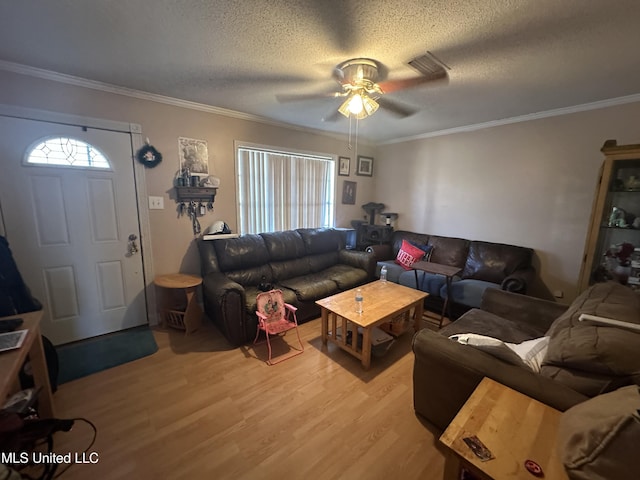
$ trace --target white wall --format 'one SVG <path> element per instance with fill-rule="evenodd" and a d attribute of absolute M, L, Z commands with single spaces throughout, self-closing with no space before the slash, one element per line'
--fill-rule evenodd
<path fill-rule="evenodd" d="M 533 248 L 536 253 L 536 266 L 540 274 L 540 281 L 534 287 L 534 294 L 545 297 L 557 289 L 565 293 L 564 303 L 575 298 L 587 230 L 600 166 L 604 158 L 600 150 L 606 139 L 617 139 L 619 144 L 640 143 L 640 104 L 636 103 L 468 132 L 386 145 L 378 147 L 376 187 L 377 200 L 386 204 L 388 210 L 399 212 L 398 228 L 426 233 L 519 245 Z"/>
<path fill-rule="evenodd" d="M 533 292 L 542 297 L 555 290 L 565 291 L 565 302 L 574 298 L 599 166 L 604 158 L 599 150 L 606 139 L 617 139 L 619 144 L 640 143 L 640 104 L 632 104 L 457 134 L 375 147 L 359 144 L 358 153 L 374 157 L 374 178 L 355 176 L 356 157 L 345 139 L 199 111 L 8 72 L 0 72 L 0 103 L 141 124 L 145 136 L 163 153 L 164 160 L 158 167 L 144 171 L 148 194 L 165 196 L 165 210 L 150 211 L 153 255 L 156 273 L 197 272 L 199 268 L 190 222 L 187 218 L 177 218 L 172 193 L 172 179 L 177 167 L 177 137 L 182 136 L 208 140 L 211 173 L 221 178 L 221 185 L 213 211 L 201 219 L 203 227 L 223 218 L 236 230 L 235 176 L 233 141 L 237 140 L 351 157 L 351 176 L 337 178 L 337 226 L 349 226 L 350 220 L 363 218 L 362 205 L 371 201 L 386 203 L 386 210 L 400 212 L 397 227 L 413 231 L 522 245 L 535 249 L 540 281 Z M 340 205 L 343 180 L 357 181 L 356 205 Z"/>
<path fill-rule="evenodd" d="M 352 219 L 361 219 L 363 212 L 360 206 L 374 200 L 374 178 L 355 176 L 355 159 L 353 151 L 348 149 L 348 140 L 306 131 L 200 111 L 19 74 L 0 71 L 0 103 L 57 112 L 138 124 L 142 125 L 142 134 L 163 154 L 163 161 L 156 168 L 144 170 L 148 195 L 164 197 L 165 210 L 150 210 L 151 243 L 156 274 L 175 272 L 198 273 L 201 268 L 190 221 L 187 217 L 178 218 L 172 180 L 178 168 L 178 136 L 206 140 L 208 144 L 210 174 L 220 177 L 221 183 L 212 212 L 199 219 L 203 229 L 217 220 L 224 220 L 237 232 L 236 186 L 234 140 L 297 150 L 318 152 L 351 157 L 351 176 L 337 176 L 337 226 L 348 227 Z M 356 205 L 341 205 L 343 180 L 357 181 Z M 358 153 L 373 156 L 374 147 L 359 142 Z M 0 171 L 4 160 L 0 158 Z"/>

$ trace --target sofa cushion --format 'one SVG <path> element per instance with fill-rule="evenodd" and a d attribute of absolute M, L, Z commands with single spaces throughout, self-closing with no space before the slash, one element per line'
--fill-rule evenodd
<path fill-rule="evenodd" d="M 505 342 L 514 343 L 518 343 L 536 338 L 542 337 L 544 332 L 534 326 L 526 323 L 513 321 L 480 309 L 471 309 L 464 314 L 454 322 L 441 329 L 439 333 L 448 337 L 455 334 L 468 333 L 472 333 L 484 335 L 500 339 Z"/>
<path fill-rule="evenodd" d="M 561 417 L 558 429 L 557 442 L 561 460 L 572 480 L 608 479 L 623 479 L 632 478 L 640 465 L 638 458 L 638 445 L 640 441 L 640 390 L 638 386 L 628 386 L 581 403 L 567 410 Z"/>
<path fill-rule="evenodd" d="M 464 239 L 450 237 L 446 237 L 431 235 L 427 244 L 433 247 L 433 251 L 430 260 L 431 262 L 463 268 L 467 258 L 469 241 Z"/>
<path fill-rule="evenodd" d="M 451 285 L 451 296 L 454 303 L 461 304 L 476 308 L 480 307 L 482 300 L 482 296 L 487 288 L 499 288 L 499 285 L 494 283 L 480 280 L 464 279 L 465 280 L 453 281 Z M 443 298 L 447 298 L 447 289 L 446 285 L 443 285 L 437 294 Z"/>
<path fill-rule="evenodd" d="M 600 387 L 605 389 L 609 381 L 622 377 L 632 376 L 640 373 L 640 334 L 622 328 L 596 325 L 589 322 L 579 322 L 579 316 L 584 313 L 634 323 L 640 323 L 640 297 L 630 289 L 614 282 L 595 284 L 580 295 L 560 317 L 550 327 L 548 334 L 551 338 L 548 352 L 541 373 L 564 382 L 572 382 L 569 386 L 590 395 Z M 582 382 L 574 382 L 573 377 L 579 378 L 586 377 L 594 380 L 587 386 Z M 584 372 L 579 376 L 574 372 Z"/>
<path fill-rule="evenodd" d="M 330 252 L 336 252 L 344 247 L 342 235 L 338 231 L 331 229 L 298 229 L 297 231 L 300 235 L 302 237 L 307 255 L 320 254 Z"/>
<path fill-rule="evenodd" d="M 252 267 L 258 267 L 264 265 L 270 260 L 270 256 L 263 239 L 260 235 L 254 234 L 248 234 L 237 238 L 223 239 L 212 241 L 218 262 L 221 271 L 226 272 L 238 269 L 246 269 Z"/>
<path fill-rule="evenodd" d="M 297 231 L 282 231 L 278 232 L 261 233 L 260 235 L 263 239 L 271 261 L 280 261 L 299 258 L 305 256 L 305 246 L 302 238 Z"/>
<path fill-rule="evenodd" d="M 282 280 L 280 284 L 289 289 L 295 292 L 297 298 L 301 301 L 314 301 L 337 293 L 337 284 L 322 272 L 320 273 L 310 274 L 298 277 Z"/>
<path fill-rule="evenodd" d="M 411 266 L 416 262 L 422 260 L 425 254 L 424 250 L 413 245 L 409 242 L 403 239 L 401 247 L 396 257 L 395 262 L 406 270 L 411 270 Z"/>
<path fill-rule="evenodd" d="M 338 263 L 339 254 L 338 251 L 327 253 L 307 256 L 306 258 L 309 264 L 310 272 L 320 272 Z"/>
<path fill-rule="evenodd" d="M 368 276 L 367 272 L 364 270 L 341 264 L 337 264 L 326 269 L 321 272 L 325 277 L 330 279 L 335 282 L 339 290 L 347 290 L 363 284 L 367 282 Z"/>
<path fill-rule="evenodd" d="M 309 259 L 306 256 L 301 258 L 292 259 L 284 261 L 279 261 L 271 262 L 270 264 L 273 275 L 274 281 L 278 282 L 284 279 L 302 276 L 310 271 Z"/>
<path fill-rule="evenodd" d="M 611 391 L 621 386 L 640 382 L 640 378 L 632 376 L 614 376 L 610 374 L 602 374 L 584 370 L 574 369 L 568 367 L 551 365 L 547 363 L 548 352 L 547 351 L 540 373 L 544 376 L 572 389 L 588 397 L 593 397 L 606 392 Z"/>
<path fill-rule="evenodd" d="M 238 283 L 243 286 L 258 286 L 263 280 L 267 283 L 273 283 L 272 271 L 269 265 L 265 264 L 257 267 L 239 269 L 226 272 L 226 276 L 231 280 Z"/>
<path fill-rule="evenodd" d="M 503 244 L 475 241 L 470 242 L 468 254 L 462 275 L 462 278 L 466 278 L 482 280 L 498 284 L 501 284 L 505 278 L 516 270 L 530 266 L 533 252 L 531 249 L 527 248 Z"/>

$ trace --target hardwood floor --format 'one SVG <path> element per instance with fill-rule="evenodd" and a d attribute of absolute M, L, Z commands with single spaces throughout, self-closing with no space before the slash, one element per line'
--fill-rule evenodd
<path fill-rule="evenodd" d="M 363 372 L 359 361 L 332 345 L 321 348 L 320 321 L 316 319 L 299 326 L 305 350 L 303 354 L 272 367 L 265 365 L 266 345 L 231 349 L 218 331 L 208 322 L 190 337 L 177 330 L 154 330 L 159 349 L 154 355 L 62 385 L 54 397 L 59 418 L 86 417 L 98 427 L 97 439 L 91 450 L 100 455 L 98 464 L 75 464 L 63 475 L 63 479 L 324 479 L 442 479 L 444 460 L 435 433 L 414 414 L 412 399 L 412 371 L 411 332 L 400 337 L 385 356 L 373 359 L 371 370 Z M 56 434 L 55 448 L 58 453 L 82 452 L 91 440 L 91 428 L 77 421 L 71 432 Z M 293 331 L 285 339 L 292 345 L 298 344 Z M 428 328 L 437 328 L 437 321 L 428 322 Z"/>

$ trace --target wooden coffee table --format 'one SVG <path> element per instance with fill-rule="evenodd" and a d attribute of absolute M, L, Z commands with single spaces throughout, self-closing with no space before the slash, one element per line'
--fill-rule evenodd
<path fill-rule="evenodd" d="M 356 288 L 323 299 L 316 302 L 321 308 L 322 320 L 322 341 L 324 346 L 330 341 L 360 360 L 364 369 L 369 369 L 371 362 L 371 331 L 374 327 L 390 321 L 404 313 L 409 314 L 413 308 L 413 322 L 415 332 L 420 329 L 423 310 L 423 301 L 428 295 L 427 293 L 390 282 L 377 281 L 360 286 L 364 300 L 363 313 L 356 313 L 355 298 Z M 347 327 L 348 321 L 363 329 L 362 347 L 358 349 L 358 334 L 352 334 L 351 343 L 347 343 Z M 338 328 L 344 333 L 338 337 Z"/>

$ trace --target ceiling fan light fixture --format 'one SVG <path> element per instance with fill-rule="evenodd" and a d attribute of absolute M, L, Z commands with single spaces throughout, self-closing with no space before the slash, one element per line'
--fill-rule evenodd
<path fill-rule="evenodd" d="M 349 96 L 343 103 L 338 110 L 341 114 L 348 118 L 352 116 L 358 119 L 363 119 L 373 114 L 378 109 L 379 105 L 376 101 L 364 92 L 357 92 Z"/>
<path fill-rule="evenodd" d="M 349 118 L 350 115 L 349 106 L 349 105 L 350 98 L 344 101 L 338 110 L 339 113 L 348 118 Z"/>
<path fill-rule="evenodd" d="M 363 100 L 362 96 L 358 93 L 352 96 L 348 102 L 348 109 L 350 113 L 357 116 L 362 112 L 364 107 L 363 104 Z"/>
<path fill-rule="evenodd" d="M 379 105 L 374 99 L 367 95 L 366 95 L 362 97 L 363 110 L 366 112 L 366 116 L 370 116 L 371 115 L 377 111 L 379 107 Z"/>

